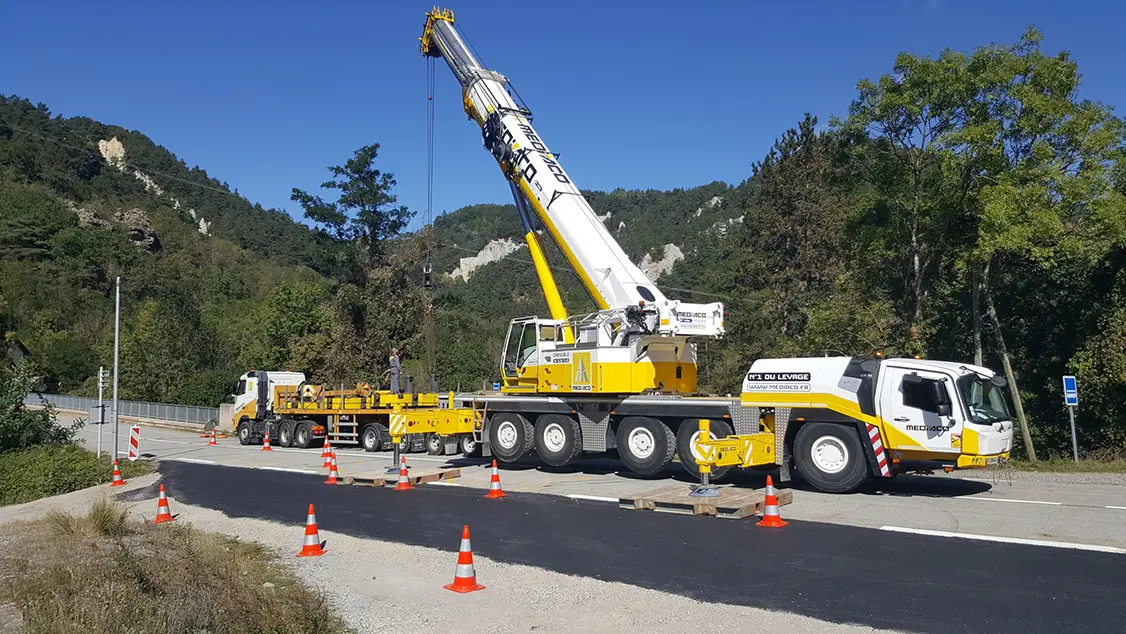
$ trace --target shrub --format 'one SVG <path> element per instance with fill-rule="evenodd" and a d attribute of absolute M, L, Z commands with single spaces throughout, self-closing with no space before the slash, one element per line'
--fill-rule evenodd
<path fill-rule="evenodd" d="M 112 479 L 111 461 L 107 454 L 100 459 L 93 453 L 77 445 L 68 444 L 64 445 L 43 445 L 23 450 L 0 453 L 0 505 L 16 504 L 65 493 L 108 482 Z M 125 479 L 153 471 L 154 467 L 151 463 L 138 461 L 121 463 L 120 467 Z"/>
<path fill-rule="evenodd" d="M 12 372 L 0 373 L 0 452 L 23 449 L 37 445 L 57 445 L 71 443 L 82 423 L 78 420 L 72 426 L 62 426 L 58 421 L 54 410 L 49 407 L 33 410 L 25 406 L 24 399 L 29 394 L 34 383 L 30 366 L 26 363 L 21 363 Z"/>

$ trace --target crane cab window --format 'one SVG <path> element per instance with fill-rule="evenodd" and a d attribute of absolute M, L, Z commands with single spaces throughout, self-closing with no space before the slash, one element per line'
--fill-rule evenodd
<path fill-rule="evenodd" d="M 538 344 L 537 337 L 539 333 L 535 323 L 527 323 L 523 324 L 511 324 L 504 356 L 505 373 L 514 374 L 516 369 L 523 366 L 534 357 Z"/>
<path fill-rule="evenodd" d="M 556 341 L 560 340 L 558 333 L 558 328 L 555 326 L 546 325 L 540 327 L 539 341 Z"/>

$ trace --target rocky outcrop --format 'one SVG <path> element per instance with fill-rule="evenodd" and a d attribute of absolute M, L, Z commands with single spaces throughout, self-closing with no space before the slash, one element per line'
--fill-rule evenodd
<path fill-rule="evenodd" d="M 676 262 L 684 258 L 682 250 L 675 244 L 670 243 L 664 245 L 663 249 L 662 258 L 654 260 L 647 252 L 639 265 L 641 269 L 651 280 L 656 281 L 665 273 L 671 270 Z"/>
<path fill-rule="evenodd" d="M 84 228 L 89 228 L 101 230 L 112 230 L 114 225 L 98 216 L 95 210 L 85 206 L 80 207 L 70 201 L 66 201 L 70 210 L 76 214 L 80 226 Z"/>
<path fill-rule="evenodd" d="M 161 247 L 159 240 L 152 228 L 151 222 L 146 212 L 138 207 L 127 210 L 118 210 L 114 215 L 114 220 L 120 227 L 126 231 L 135 245 L 148 251 L 158 251 Z"/>
<path fill-rule="evenodd" d="M 516 251 L 525 245 L 519 244 L 508 238 L 491 240 L 477 255 L 459 259 L 459 266 L 449 274 L 454 278 L 460 278 L 467 281 L 474 270 L 491 262 L 499 260 Z"/>
<path fill-rule="evenodd" d="M 126 161 L 126 154 L 124 146 L 117 138 L 114 137 L 108 140 L 99 140 L 98 145 L 99 150 L 107 164 L 114 167 L 125 174 L 130 167 Z M 150 176 L 137 169 L 133 169 L 132 175 L 144 184 L 146 191 L 158 197 L 164 196 L 165 192 Z M 210 223 L 198 216 L 194 209 L 190 208 L 186 211 L 197 224 L 200 234 L 209 235 Z M 178 211 L 182 208 L 180 201 L 170 195 L 166 196 L 171 200 L 173 209 Z"/>
<path fill-rule="evenodd" d="M 722 197 L 718 196 L 713 196 L 710 200 L 704 203 L 704 205 L 699 208 L 695 211 L 695 217 L 700 217 L 702 214 L 705 208 L 711 209 L 722 203 Z"/>

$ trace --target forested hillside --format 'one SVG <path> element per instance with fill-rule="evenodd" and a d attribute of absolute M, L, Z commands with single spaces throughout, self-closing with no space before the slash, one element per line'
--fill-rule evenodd
<path fill-rule="evenodd" d="M 767 355 L 889 354 L 978 361 L 1014 377 L 1036 449 L 1050 453 L 1067 447 L 1067 426 L 1059 375 L 1077 373 L 1081 387 L 1080 444 L 1089 450 L 1126 451 L 1126 167 L 1122 122 L 1109 106 L 1081 99 L 1079 69 L 1066 53 L 1041 52 L 1039 32 L 1031 30 L 1018 42 L 925 58 L 901 53 L 885 76 L 859 82 L 856 98 L 823 126 L 811 115 L 782 132 L 771 152 L 748 167 L 746 181 L 670 191 L 586 192 L 610 233 L 672 299 L 727 302 L 729 337 L 700 344 L 702 389 L 734 393 L 751 361 Z M 323 194 L 293 191 L 315 229 L 249 202 L 198 168 L 190 168 L 142 134 L 80 118 L 62 119 L 19 97 L 0 98 L 0 323 L 10 347 L 25 345 L 53 390 L 91 393 L 97 366 L 112 361 L 113 278 L 123 276 L 122 397 L 211 405 L 224 397 L 236 375 L 252 367 L 290 367 L 327 381 L 377 380 L 390 346 L 401 346 L 408 371 L 422 377 L 430 360 L 446 389 L 471 389 L 493 380 L 508 318 L 547 312 L 513 206 L 477 204 L 436 218 L 431 229 L 402 235 L 410 211 L 399 206 L 375 145 L 364 146 L 328 175 Z M 568 310 L 574 315 L 594 308 L 556 250 L 547 246 Z M 429 256 L 435 272 L 432 295 L 423 287 L 422 266 Z"/>

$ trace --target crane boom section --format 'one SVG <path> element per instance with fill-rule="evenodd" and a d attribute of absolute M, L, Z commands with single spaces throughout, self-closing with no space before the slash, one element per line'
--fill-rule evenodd
<path fill-rule="evenodd" d="M 444 58 L 462 87 L 465 111 L 481 126 L 485 146 L 499 163 L 507 178 L 517 185 L 600 309 L 621 309 L 643 303 L 657 309 L 660 314 L 658 331 L 670 334 L 718 336 L 723 333 L 723 304 L 690 304 L 667 299 L 648 276 L 632 262 L 595 213 L 578 188 L 532 125 L 531 112 L 513 97 L 504 76 L 483 66 L 454 25 L 452 12 L 435 10 L 428 17 L 421 40 L 423 54 Z"/>

